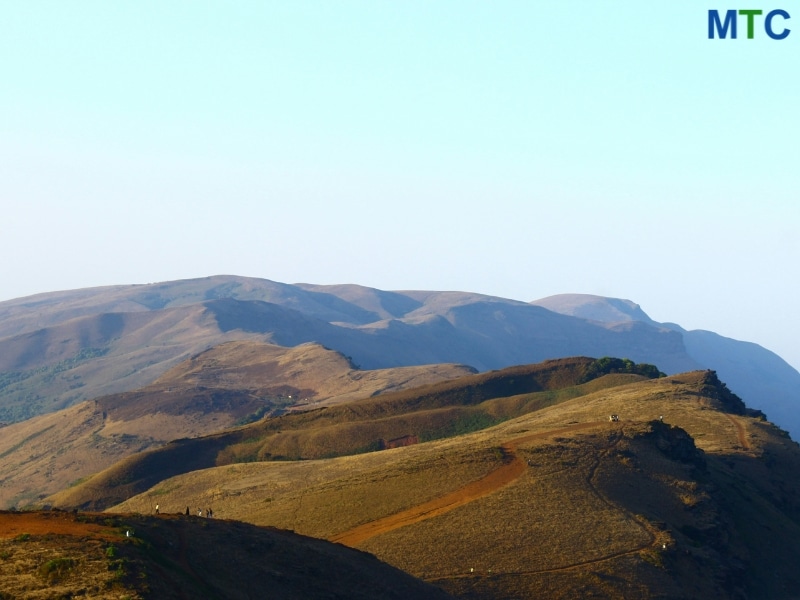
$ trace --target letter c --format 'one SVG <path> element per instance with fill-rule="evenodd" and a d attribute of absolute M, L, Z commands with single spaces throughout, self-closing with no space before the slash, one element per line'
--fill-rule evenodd
<path fill-rule="evenodd" d="M 785 10 L 777 9 L 768 13 L 765 19 L 765 31 L 770 38 L 774 40 L 783 40 L 790 34 L 791 30 L 786 28 L 780 33 L 776 34 L 772 28 L 772 20 L 775 16 L 779 16 L 786 20 L 790 19 L 790 15 Z"/>

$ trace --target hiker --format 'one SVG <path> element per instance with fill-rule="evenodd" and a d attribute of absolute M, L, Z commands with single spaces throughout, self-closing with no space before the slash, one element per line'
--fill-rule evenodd
<path fill-rule="evenodd" d="M 198 516 L 201 517 L 202 517 L 202 510 L 200 507 L 198 510 Z"/>
<path fill-rule="evenodd" d="M 156 504 L 155 509 L 155 514 L 160 514 L 160 509 L 159 504 Z"/>
<path fill-rule="evenodd" d="M 208 508 L 207 511 L 207 518 L 212 518 L 213 513 L 212 509 Z"/>
<path fill-rule="evenodd" d="M 189 516 L 190 514 L 190 508 L 187 506 L 185 513 L 186 516 Z"/>

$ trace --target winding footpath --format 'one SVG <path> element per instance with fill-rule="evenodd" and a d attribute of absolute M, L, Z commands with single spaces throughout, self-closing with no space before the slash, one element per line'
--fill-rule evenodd
<path fill-rule="evenodd" d="M 525 462 L 517 454 L 517 445 L 530 441 L 573 432 L 598 426 L 603 422 L 590 422 L 528 435 L 516 438 L 501 446 L 506 460 L 504 464 L 484 477 L 450 493 L 392 515 L 362 525 L 329 538 L 330 541 L 353 547 L 375 536 L 443 514 L 490 494 L 516 481 L 526 470 Z"/>
<path fill-rule="evenodd" d="M 746 431 L 744 427 L 740 421 L 733 416 L 729 414 L 725 413 L 725 415 L 729 421 L 733 424 L 736 429 L 737 433 L 737 438 L 741 447 L 746 451 L 752 450 L 752 446 L 746 436 Z"/>
<path fill-rule="evenodd" d="M 503 465 L 484 477 L 448 494 L 392 515 L 365 524 L 331 537 L 330 541 L 354 547 L 375 536 L 438 516 L 497 491 L 519 479 L 526 470 L 525 462 L 517 453 L 517 446 L 522 443 L 597 427 L 605 422 L 599 421 L 579 424 L 515 438 L 503 445 L 502 449 L 507 459 Z M 597 497 L 608 506 L 625 513 L 643 530 L 647 537 L 647 541 L 634 547 L 576 563 L 544 569 L 496 573 L 504 575 L 525 575 L 551 573 L 581 568 L 638 553 L 648 548 L 658 546 L 658 536 L 652 525 L 640 517 L 631 513 L 605 497 L 594 483 L 595 474 L 602 456 L 610 452 L 619 440 L 619 435 L 599 452 L 587 476 L 587 483 Z M 430 579 L 434 581 L 475 577 L 478 573 L 463 573 Z M 742 425 L 734 421 L 738 428 Z M 743 429 L 739 439 L 743 439 Z"/>

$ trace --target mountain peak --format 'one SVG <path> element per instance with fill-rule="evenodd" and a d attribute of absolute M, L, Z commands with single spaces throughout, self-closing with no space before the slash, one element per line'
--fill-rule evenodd
<path fill-rule="evenodd" d="M 657 324 L 643 311 L 639 305 L 629 300 L 605 297 L 586 294 L 560 294 L 533 301 L 530 304 L 542 307 L 561 314 L 606 323 L 614 323 L 634 321 L 639 321 L 651 324 Z"/>

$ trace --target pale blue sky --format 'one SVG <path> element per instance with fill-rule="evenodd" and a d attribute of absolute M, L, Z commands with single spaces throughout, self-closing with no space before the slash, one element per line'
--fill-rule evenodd
<path fill-rule="evenodd" d="M 759 343 L 800 367 L 797 266 L 800 258 L 798 192 L 800 9 L 795 2 L 747 7 L 789 10 L 796 31 L 779 43 L 757 30 L 755 40 L 707 40 L 707 9 L 731 7 L 691 1 L 541 2 L 398 1 L 72 2 L 3 2 L 0 13 L 0 300 L 57 289 L 166 280 L 229 273 L 289 282 L 355 283 L 387 289 L 458 289 L 528 300 L 568 291 L 634 299 L 654 318 Z"/>

